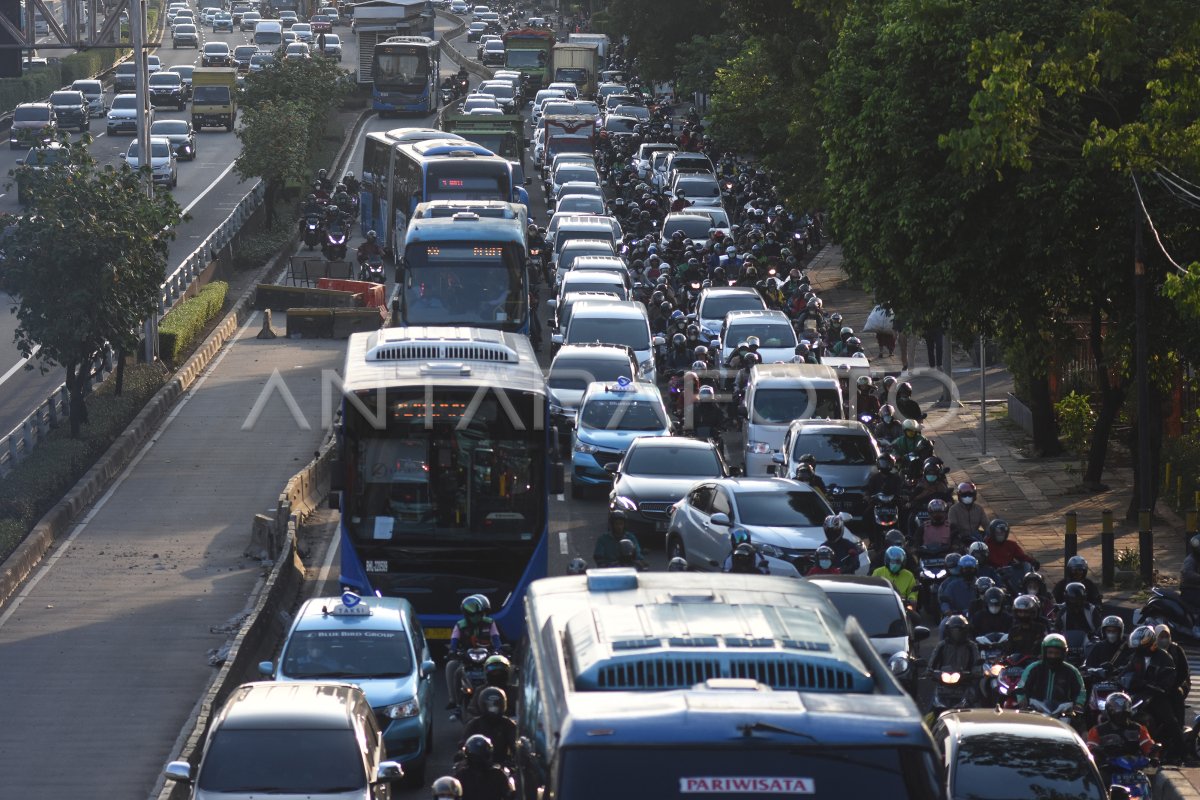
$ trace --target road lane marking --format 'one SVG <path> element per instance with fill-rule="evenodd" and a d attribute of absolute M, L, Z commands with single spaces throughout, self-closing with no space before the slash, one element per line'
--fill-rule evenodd
<path fill-rule="evenodd" d="M 182 210 L 183 216 L 187 214 L 222 180 L 232 171 L 236 162 L 236 158 L 221 172 L 219 176 L 215 179 L 190 203 Z"/>
<path fill-rule="evenodd" d="M 31 353 L 30 357 L 21 360 L 6 371 L 0 378 L 0 386 L 4 383 L 26 365 L 40 350 L 40 345 L 36 345 Z"/>
<path fill-rule="evenodd" d="M 185 395 L 180 399 L 166 419 L 162 421 L 146 443 L 125 468 L 111 486 L 79 523 L 75 524 L 69 536 L 39 568 L 27 582 L 20 592 L 13 597 L 8 607 L 0 617 L 0 629 L 4 626 L 38 584 L 50 571 L 78 536 L 104 507 L 163 434 L 168 427 L 221 363 L 234 346 L 257 321 L 259 312 L 253 312 L 238 332 L 226 344 L 218 355 Z"/>
<path fill-rule="evenodd" d="M 560 555 L 567 555 L 569 552 L 568 531 L 560 531 L 558 535 L 559 539 Z"/>

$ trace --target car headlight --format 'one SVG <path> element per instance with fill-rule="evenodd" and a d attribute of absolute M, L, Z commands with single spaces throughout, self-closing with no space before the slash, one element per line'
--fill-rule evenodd
<path fill-rule="evenodd" d="M 387 706 L 384 711 L 385 715 L 391 719 L 400 719 L 418 716 L 420 712 L 420 704 L 416 697 L 409 700 Z"/>
<path fill-rule="evenodd" d="M 782 549 L 774 545 L 763 543 L 754 543 L 753 546 L 757 552 L 764 556 L 779 559 L 785 559 L 785 554 Z"/>
<path fill-rule="evenodd" d="M 895 676 L 899 677 L 904 675 L 910 671 L 912 662 L 904 653 L 896 653 L 891 656 L 888 662 L 889 669 Z"/>
<path fill-rule="evenodd" d="M 590 454 L 597 452 L 599 448 L 593 445 L 577 441 L 574 445 L 574 451 L 579 453 Z"/>
<path fill-rule="evenodd" d="M 634 500 L 628 497 L 622 496 L 615 497 L 613 502 L 615 506 L 627 511 L 638 511 L 638 503 Z"/>
<path fill-rule="evenodd" d="M 749 441 L 746 446 L 747 452 L 754 454 L 764 455 L 772 453 L 772 449 L 769 444 L 761 442 Z"/>
<path fill-rule="evenodd" d="M 650 358 L 643 361 L 639 363 L 639 369 L 644 372 L 652 371 L 655 367 L 654 359 Z"/>

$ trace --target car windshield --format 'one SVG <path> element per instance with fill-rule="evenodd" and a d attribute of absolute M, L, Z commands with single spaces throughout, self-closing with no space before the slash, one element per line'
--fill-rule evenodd
<path fill-rule="evenodd" d="M 149 77 L 149 84 L 154 87 L 167 86 L 177 86 L 181 84 L 181 79 L 178 74 L 171 72 L 161 72 Z"/>
<path fill-rule="evenodd" d="M 595 168 L 588 166 L 579 166 L 571 164 L 559 168 L 555 173 L 555 182 L 561 186 L 564 183 L 572 181 L 583 182 L 593 184 L 598 184 L 598 177 Z"/>
<path fill-rule="evenodd" d="M 405 677 L 413 672 L 413 659 L 410 645 L 405 632 L 390 630 L 365 630 L 356 627 L 344 629 L 297 631 L 288 640 L 281 666 L 282 673 L 293 678 L 368 678 Z"/>
<path fill-rule="evenodd" d="M 842 616 L 847 619 L 854 616 L 863 628 L 867 636 L 875 638 L 895 638 L 908 636 L 907 622 L 898 604 L 894 592 L 828 591 L 827 596 Z"/>
<path fill-rule="evenodd" d="M 839 394 L 833 389 L 780 388 L 758 388 L 754 393 L 752 421 L 758 424 L 786 425 L 797 419 L 817 418 L 822 419 L 840 418 L 842 415 Z"/>
<path fill-rule="evenodd" d="M 625 473 L 638 476 L 705 477 L 720 477 L 722 473 L 719 460 L 714 450 L 695 447 L 671 446 L 636 447 L 628 456 L 623 467 Z"/>
<path fill-rule="evenodd" d="M 14 121 L 20 122 L 35 121 L 47 121 L 50 116 L 50 112 L 49 108 L 30 107 L 18 107 L 14 110 Z"/>
<path fill-rule="evenodd" d="M 718 184 L 710 178 L 698 178 L 692 179 L 686 178 L 682 178 L 676 181 L 674 188 L 677 193 L 681 191 L 685 193 L 688 197 L 720 197 L 720 188 Z"/>
<path fill-rule="evenodd" d="M 786 348 L 794 350 L 797 343 L 795 332 L 790 325 L 785 322 L 747 322 L 729 326 L 726 339 L 732 345 L 746 340 L 750 337 L 758 337 L 761 348 Z"/>
<path fill-rule="evenodd" d="M 556 206 L 556 210 L 568 212 L 602 214 L 605 209 L 603 201 L 598 196 L 577 194 L 561 197 Z"/>
<path fill-rule="evenodd" d="M 26 156 L 25 163 L 29 165 L 53 165 L 67 162 L 69 157 L 69 151 L 64 147 L 56 148 L 49 147 L 31 149 Z"/>
<path fill-rule="evenodd" d="M 111 108 L 114 109 L 124 109 L 135 108 L 137 107 L 136 98 L 132 96 L 119 96 L 114 98 Z"/>
<path fill-rule="evenodd" d="M 572 320 L 567 337 L 567 343 L 580 344 L 596 342 L 604 344 L 612 344 L 628 346 L 636 352 L 650 349 L 649 331 L 646 320 L 639 318 L 587 317 L 575 316 Z M 573 286 L 573 290 L 581 290 Z"/>
<path fill-rule="evenodd" d="M 845 465 L 870 465 L 875 463 L 878 455 L 870 437 L 866 435 L 844 434 L 818 434 L 797 436 L 794 451 L 797 455 L 813 454 L 818 464 Z"/>
<path fill-rule="evenodd" d="M 771 527 L 820 527 L 830 510 L 817 491 L 786 491 L 760 492 L 756 491 L 736 493 L 737 521 L 743 525 Z"/>
<path fill-rule="evenodd" d="M 76 94 L 69 92 L 54 92 L 50 98 L 50 102 L 54 105 L 66 105 L 77 106 L 81 104 L 81 98 Z"/>
<path fill-rule="evenodd" d="M 1096 775 L 1096 771 L 1081 744 L 1074 739 L 1055 739 L 990 731 L 985 735 L 968 735 L 959 739 L 952 796 L 981 800 L 998 800 L 1017 797 L 1041 797 L 1059 800 L 1099 800 L 1107 796 Z"/>
<path fill-rule="evenodd" d="M 169 143 L 163 142 L 152 142 L 151 145 L 152 158 L 168 158 L 170 155 L 170 147 Z M 134 159 L 139 158 L 139 147 L 137 142 L 131 143 L 127 154 L 129 158 Z"/>
<path fill-rule="evenodd" d="M 712 226 L 711 222 L 707 217 L 698 215 L 673 215 L 664 222 L 663 234 L 669 237 L 677 231 L 681 231 L 685 238 L 704 240 L 708 238 L 709 231 Z"/>
<path fill-rule="evenodd" d="M 637 119 L 626 117 L 608 116 L 604 122 L 604 129 L 610 132 L 625 133 L 632 132 L 634 127 L 640 123 Z"/>
<path fill-rule="evenodd" d="M 928 752 L 914 748 L 823 745 L 807 733 L 798 733 L 791 746 L 754 740 L 743 746 L 614 747 L 562 747 L 556 796 L 576 800 L 657 800 L 700 797 L 706 800 L 746 800 L 750 798 L 780 797 L 849 798 L 885 797 L 891 800 L 931 800 L 943 794 L 935 784 L 935 770 Z M 1057 799 L 1058 795 L 1028 791 L 1027 796 L 1005 791 L 1005 797 L 1030 796 Z M 962 796 L 976 798 L 974 786 Z M 777 743 L 782 737 L 769 734 Z M 1005 785 L 997 775 L 997 786 Z"/>
<path fill-rule="evenodd" d="M 595 359 L 583 358 L 560 358 L 553 363 L 548 377 L 548 382 L 551 389 L 584 391 L 590 382 L 613 382 L 622 377 L 632 379 L 631 364 L 628 360 L 612 358 Z"/>
<path fill-rule="evenodd" d="M 580 414 L 580 426 L 584 428 L 604 430 L 646 431 L 665 430 L 668 426 L 661 404 L 643 400 L 594 399 L 586 403 Z"/>
<path fill-rule="evenodd" d="M 343 730 L 306 728 L 220 729 L 213 737 L 204 756 L 196 787 L 206 792 L 246 795 L 289 794 L 293 795 L 342 794 L 367 787 L 363 758 L 353 730 L 348 727 Z"/>
<path fill-rule="evenodd" d="M 161 120 L 153 123 L 151 130 L 151 135 L 182 135 L 188 133 L 188 123 L 183 120 Z"/>
<path fill-rule="evenodd" d="M 597 116 L 599 113 L 599 107 L 597 103 L 589 101 L 573 101 L 573 105 L 575 109 L 574 113 L 580 115 Z"/>
<path fill-rule="evenodd" d="M 760 295 L 747 293 L 732 295 L 706 297 L 701 306 L 700 318 L 710 320 L 722 320 L 730 311 L 741 310 L 765 310 L 765 304 Z"/>

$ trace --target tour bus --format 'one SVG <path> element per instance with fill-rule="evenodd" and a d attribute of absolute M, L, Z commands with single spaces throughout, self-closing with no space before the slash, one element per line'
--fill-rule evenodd
<path fill-rule="evenodd" d="M 430 211 L 426 204 L 420 204 L 408 227 L 392 303 L 393 314 L 392 325 L 463 325 L 528 333 L 530 308 L 528 272 L 526 268 L 525 230 L 519 218 L 486 216 L 474 211 L 460 210 L 449 216 L 419 216 Z"/>
<path fill-rule="evenodd" d="M 531 582 L 547 574 L 548 497 L 563 493 L 564 475 L 555 429 L 548 425 L 548 391 L 533 348 L 525 335 L 467 327 L 443 328 L 415 326 L 352 334 L 348 341 L 332 498 L 341 511 L 341 582 L 362 592 L 408 598 L 433 642 L 448 640 L 466 589 L 487 595 L 504 640 L 516 642 L 523 636 L 524 595 Z"/>
<path fill-rule="evenodd" d="M 526 592 L 526 646 L 519 673 L 517 780 L 522 800 L 661 800 L 665 798 L 806 795 L 819 798 L 905 798 L 933 800 L 944 797 L 939 755 L 918 711 L 854 619 L 844 621 L 820 588 L 791 578 L 717 573 L 643 572 L 618 567 L 538 581 Z"/>
<path fill-rule="evenodd" d="M 438 107 L 438 83 L 440 71 L 440 48 L 437 42 L 422 36 L 394 36 L 374 45 L 372 65 L 372 107 L 382 116 L 391 113 L 411 112 L 424 114 L 436 111 Z"/>

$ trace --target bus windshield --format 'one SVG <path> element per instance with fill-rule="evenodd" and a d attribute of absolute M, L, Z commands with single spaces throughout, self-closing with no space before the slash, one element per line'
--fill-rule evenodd
<path fill-rule="evenodd" d="M 523 324 L 528 312 L 525 290 L 525 273 L 518 245 L 462 242 L 431 243 L 423 242 L 410 245 L 405 252 L 404 314 L 407 324 L 432 325 L 465 325 L 518 330 Z"/>
<path fill-rule="evenodd" d="M 423 52 L 376 52 L 373 73 L 375 83 L 380 86 L 403 87 L 422 86 L 428 78 L 428 61 Z"/>
<path fill-rule="evenodd" d="M 563 751 L 557 796 L 578 800 L 609 800 L 616 796 L 631 800 L 681 800 L 699 797 L 705 800 L 736 800 L 773 795 L 824 797 L 880 797 L 931 800 L 940 796 L 929 754 L 916 748 L 847 746 L 772 746 L 753 738 L 740 743 L 722 743 L 722 748 L 689 747 L 611 747 L 568 748 Z M 618 762 L 622 769 L 604 768 Z"/>

